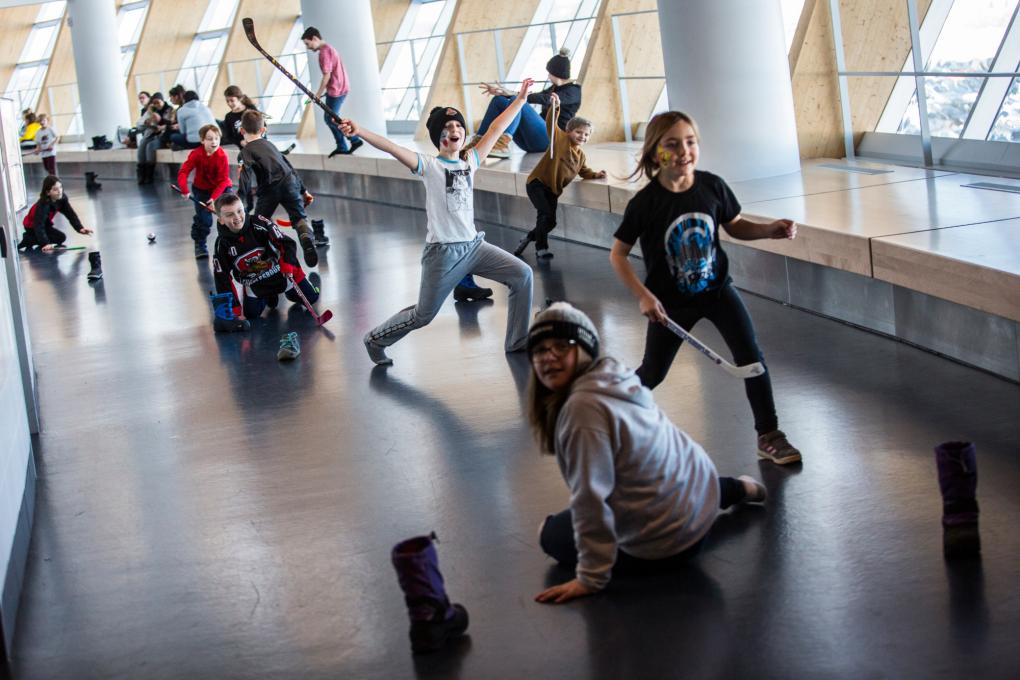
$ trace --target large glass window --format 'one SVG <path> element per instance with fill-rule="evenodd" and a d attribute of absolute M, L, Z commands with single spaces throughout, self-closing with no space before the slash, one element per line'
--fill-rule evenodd
<path fill-rule="evenodd" d="M 22 49 L 16 66 L 8 83 L 4 95 L 16 101 L 19 110 L 37 107 L 42 85 L 48 70 L 49 63 L 66 6 L 66 1 L 45 3 L 41 5 L 35 21 Z"/>
<path fill-rule="evenodd" d="M 515 83 L 529 76 L 543 82 L 546 73 L 545 66 L 549 59 L 562 48 L 569 49 L 573 66 L 573 76 L 577 72 L 584 58 L 592 33 L 600 0 L 541 0 L 513 61 L 506 73 L 506 82 Z"/>
<path fill-rule="evenodd" d="M 416 0 L 411 3 L 394 40 L 387 44 L 386 57 L 381 68 L 384 114 L 387 120 L 415 120 L 421 117 L 423 105 L 427 98 L 456 0 Z"/>
<path fill-rule="evenodd" d="M 227 38 L 239 0 L 210 0 L 195 38 L 185 58 L 176 80 L 187 88 L 195 90 L 203 101 L 208 102 L 220 62 L 226 47 Z"/>
<path fill-rule="evenodd" d="M 273 69 L 266 87 L 260 98 L 259 107 L 274 124 L 287 124 L 300 122 L 303 111 L 302 102 L 306 97 L 298 88 L 277 69 Z M 282 54 L 277 57 L 279 62 L 301 81 L 305 83 L 308 70 L 308 56 L 300 37 L 304 30 L 302 18 L 298 17 L 288 37 Z"/>
<path fill-rule="evenodd" d="M 988 139 L 992 141 L 1020 142 L 1020 79 L 1013 79 L 1006 98 L 1001 108 L 990 133 Z"/>
<path fill-rule="evenodd" d="M 926 71 L 945 72 L 984 72 L 1017 71 L 1017 58 L 1011 55 L 1010 43 L 1020 43 L 1017 0 L 935 0 L 927 12 L 920 33 Z M 1007 140 L 1009 129 L 1016 129 L 1020 121 L 1007 93 L 1010 80 L 973 77 L 927 76 L 925 80 L 925 92 L 930 132 L 937 137 Z M 920 117 L 913 77 L 900 77 L 896 84 L 877 127 L 876 131 L 909 134 L 920 134 Z M 904 62 L 903 71 L 913 71 L 912 52 Z"/>
<path fill-rule="evenodd" d="M 781 0 L 781 7 L 783 18 L 787 53 L 789 53 L 791 48 L 803 9 L 805 0 Z"/>

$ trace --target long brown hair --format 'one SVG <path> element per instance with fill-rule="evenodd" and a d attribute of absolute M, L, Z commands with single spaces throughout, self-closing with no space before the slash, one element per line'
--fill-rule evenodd
<path fill-rule="evenodd" d="M 643 174 L 649 180 L 654 179 L 660 167 L 657 155 L 657 149 L 666 132 L 679 122 L 686 122 L 692 127 L 696 136 L 700 139 L 700 134 L 697 124 L 693 118 L 685 113 L 677 111 L 668 111 L 656 115 L 649 122 L 646 128 L 644 143 L 637 161 L 637 167 L 626 179 L 633 181 Z"/>
<path fill-rule="evenodd" d="M 55 184 L 60 183 L 60 179 L 56 176 L 52 175 L 48 175 L 44 179 L 40 193 L 40 201 L 49 200 L 48 194 L 51 191 Z"/>
<path fill-rule="evenodd" d="M 235 85 L 229 85 L 224 91 L 223 95 L 225 98 L 232 97 L 239 99 L 246 108 L 250 110 L 257 110 L 255 103 L 245 94 L 243 92 L 239 86 Z"/>
<path fill-rule="evenodd" d="M 563 407 L 570 395 L 573 382 L 588 371 L 595 363 L 585 350 L 578 346 L 577 367 L 570 385 L 557 392 L 545 387 L 538 378 L 533 365 L 527 389 L 527 400 L 528 418 L 535 437 L 544 453 L 554 454 L 555 450 L 556 432 L 556 424 Z"/>

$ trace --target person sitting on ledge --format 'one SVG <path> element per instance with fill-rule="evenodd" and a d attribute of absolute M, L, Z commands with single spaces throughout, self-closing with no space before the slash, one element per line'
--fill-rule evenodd
<path fill-rule="evenodd" d="M 556 94 L 559 100 L 559 116 L 556 123 L 561 129 L 566 129 L 568 123 L 576 114 L 581 105 L 582 96 L 580 84 L 570 79 L 571 64 L 569 50 L 563 48 L 547 62 L 548 79 L 552 84 L 542 91 L 528 95 L 528 103 L 541 105 L 541 113 L 528 106 L 513 120 L 497 141 L 489 155 L 495 158 L 508 158 L 510 154 L 509 144 L 511 139 L 527 153 L 547 151 L 550 140 L 544 119 L 553 103 L 551 95 Z M 493 120 L 511 104 L 514 95 L 500 85 L 483 83 L 480 88 L 492 97 L 477 132 L 464 150 L 471 148 L 487 131 Z"/>

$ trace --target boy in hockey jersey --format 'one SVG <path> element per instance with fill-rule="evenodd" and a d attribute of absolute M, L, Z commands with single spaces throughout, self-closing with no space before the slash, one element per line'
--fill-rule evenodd
<path fill-rule="evenodd" d="M 270 221 L 277 207 L 282 205 L 288 214 L 288 218 L 298 233 L 306 265 L 315 267 L 318 261 L 313 232 L 305 212 L 305 205 L 311 202 L 312 197 L 304 188 L 293 167 L 277 147 L 264 137 L 265 129 L 263 116 L 259 111 L 249 110 L 242 115 L 241 129 L 245 144 L 239 155 L 239 161 L 246 170 L 254 174 L 257 185 L 254 213 Z"/>
<path fill-rule="evenodd" d="M 277 307 L 279 294 L 284 293 L 289 301 L 297 302 L 301 299 L 294 287 L 299 287 L 310 304 L 318 300 L 319 292 L 307 279 L 298 261 L 296 244 L 292 238 L 283 234 L 275 224 L 261 215 L 246 215 L 241 198 L 234 194 L 228 193 L 220 196 L 215 203 L 219 227 L 214 249 L 214 272 L 217 294 L 231 296 L 229 315 L 216 308 L 216 331 L 247 330 L 247 321 L 257 319 L 267 307 Z"/>

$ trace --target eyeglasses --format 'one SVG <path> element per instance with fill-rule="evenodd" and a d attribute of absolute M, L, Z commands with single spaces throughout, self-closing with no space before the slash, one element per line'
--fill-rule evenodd
<path fill-rule="evenodd" d="M 531 360 L 535 361 L 540 359 L 547 354 L 557 359 L 564 357 L 572 347 L 578 344 L 573 340 L 555 340 L 545 342 L 534 348 L 531 352 Z"/>

